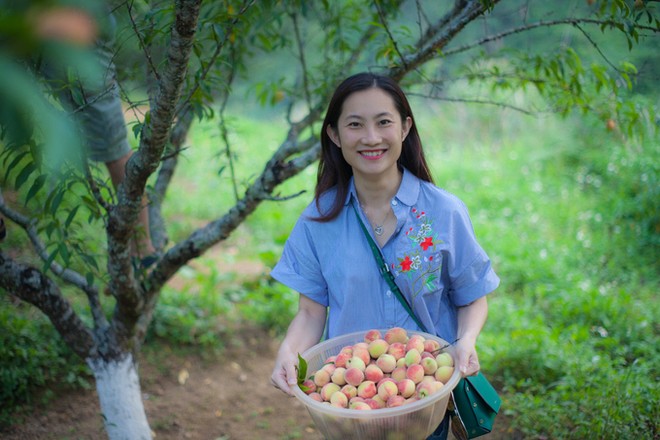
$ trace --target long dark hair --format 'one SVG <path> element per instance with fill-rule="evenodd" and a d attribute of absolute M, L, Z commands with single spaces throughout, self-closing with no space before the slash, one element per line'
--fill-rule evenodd
<path fill-rule="evenodd" d="M 405 94 L 397 83 L 389 77 L 366 72 L 356 74 L 345 79 L 336 89 L 330 101 L 321 131 L 321 157 L 319 162 L 315 192 L 316 203 L 321 215 L 313 220 L 323 222 L 330 221 L 337 217 L 341 210 L 348 192 L 352 168 L 344 159 L 340 149 L 330 138 L 327 132 L 328 125 L 336 132 L 339 117 L 342 111 L 343 103 L 353 93 L 374 87 L 382 90 L 390 95 L 403 121 L 409 116 L 413 122 L 408 134 L 403 142 L 401 154 L 397 162 L 400 167 L 404 167 L 423 181 L 433 182 L 424 154 L 420 137 L 416 127 L 410 105 Z M 335 198 L 330 208 L 322 213 L 319 201 L 322 194 L 336 186 L 337 188 Z"/>

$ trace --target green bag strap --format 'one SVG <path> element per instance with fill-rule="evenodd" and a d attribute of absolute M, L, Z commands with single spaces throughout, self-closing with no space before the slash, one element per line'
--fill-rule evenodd
<path fill-rule="evenodd" d="M 413 312 L 412 308 L 398 287 L 394 280 L 394 276 L 390 270 L 388 265 L 384 260 L 380 251 L 380 250 L 368 231 L 361 218 L 353 200 L 351 200 L 351 204 L 363 232 L 366 237 L 376 261 L 379 271 L 402 306 L 423 332 L 429 333 L 426 327 Z"/>

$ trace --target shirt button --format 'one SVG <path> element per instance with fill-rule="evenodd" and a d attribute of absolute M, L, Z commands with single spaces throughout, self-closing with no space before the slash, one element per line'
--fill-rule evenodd
<path fill-rule="evenodd" d="M 392 206 L 397 206 L 398 204 L 397 200 L 393 199 L 392 200 L 391 202 Z"/>
<path fill-rule="evenodd" d="M 387 298 L 388 297 L 391 297 L 392 293 L 389 289 L 386 293 Z"/>

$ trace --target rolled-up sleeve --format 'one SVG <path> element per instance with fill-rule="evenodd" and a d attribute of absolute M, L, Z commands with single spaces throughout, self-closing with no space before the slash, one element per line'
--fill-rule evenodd
<path fill-rule="evenodd" d="M 296 291 L 325 306 L 329 305 L 327 284 L 322 274 L 318 258 L 312 246 L 312 241 L 308 240 L 306 228 L 303 222 L 299 221 L 292 231 L 284 247 L 281 258 L 272 271 L 271 276 L 278 281 Z"/>
<path fill-rule="evenodd" d="M 450 293 L 453 303 L 457 306 L 464 306 L 490 293 L 499 286 L 500 280 L 493 269 L 489 257 L 477 241 L 467 209 L 461 202 L 454 213 L 451 225 L 451 234 L 454 247 L 452 254 L 450 272 Z"/>

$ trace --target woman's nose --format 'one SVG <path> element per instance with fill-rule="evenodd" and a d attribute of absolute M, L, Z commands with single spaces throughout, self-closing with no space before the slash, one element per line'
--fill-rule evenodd
<path fill-rule="evenodd" d="M 382 139 L 379 132 L 376 127 L 370 126 L 365 127 L 365 132 L 362 140 L 363 144 L 368 145 L 373 145 L 381 143 Z"/>

